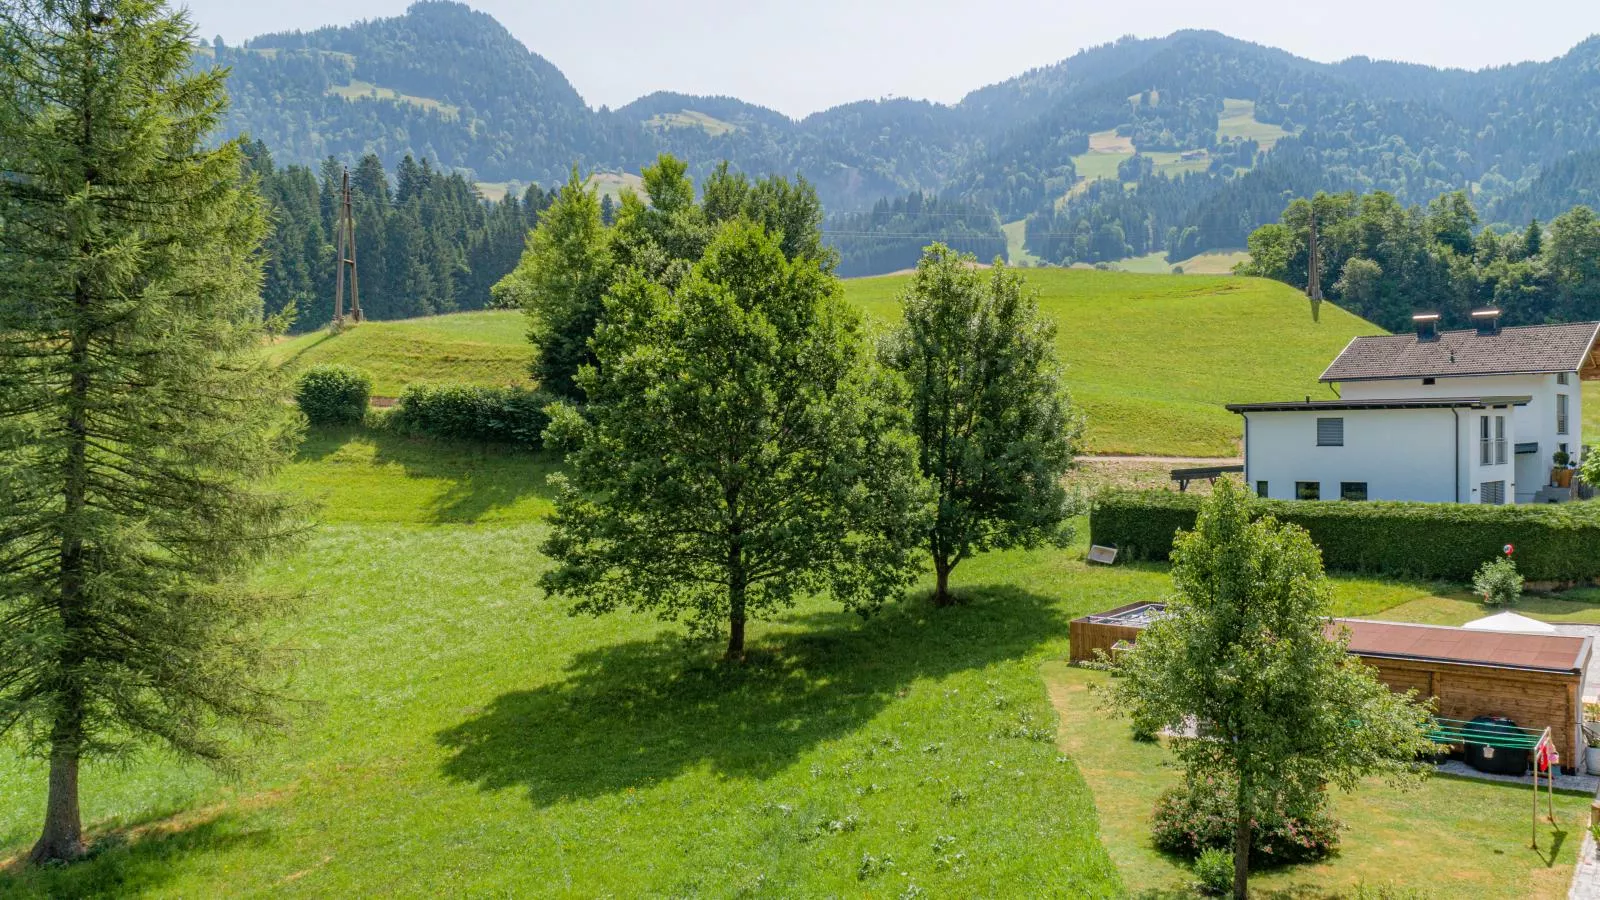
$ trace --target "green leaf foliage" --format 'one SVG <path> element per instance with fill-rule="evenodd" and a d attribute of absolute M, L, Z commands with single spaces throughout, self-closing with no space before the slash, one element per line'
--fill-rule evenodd
<path fill-rule="evenodd" d="M 1021 277 L 999 265 L 987 273 L 974 268 L 975 260 L 937 244 L 927 249 L 902 300 L 904 322 L 881 349 L 885 365 L 901 374 L 909 387 L 912 429 L 918 441 L 920 469 L 937 490 L 936 513 L 925 538 L 937 572 L 936 602 L 946 602 L 949 571 L 973 553 L 999 548 L 1067 545 L 1073 534 L 1069 523 L 1077 508 L 1062 483 L 1083 428 L 1061 381 L 1054 350 L 1055 330 L 1024 291 Z"/>
<path fill-rule="evenodd" d="M 366 416 L 370 399 L 372 379 L 367 372 L 353 367 L 335 364 L 323 364 L 310 367 L 300 377 L 296 385 L 295 399 L 298 407 L 312 425 L 339 425 L 360 424 Z"/>
<path fill-rule="evenodd" d="M 857 315 L 845 302 L 838 281 L 811 260 L 786 260 L 777 237 L 749 222 L 729 222 L 674 290 L 635 272 L 612 291 L 592 344 L 598 363 L 578 376 L 589 402 L 586 420 L 569 410 L 551 428 L 575 444 L 545 551 L 557 564 L 541 581 L 548 592 L 573 599 L 577 611 L 601 613 L 622 607 L 653 611 L 707 633 L 728 627 L 730 656 L 742 654 L 745 619 L 786 608 L 804 595 L 825 592 L 848 607 L 865 612 L 898 595 L 914 572 L 910 551 L 926 499 L 896 386 L 872 369 Z"/>
<path fill-rule="evenodd" d="M 225 105 L 222 70 L 191 70 L 192 33 L 185 18 L 150 0 L 108 0 L 95 4 L 34 0 L 0 6 L 0 446 L 0 730 L 51 761 L 50 815 L 35 860 L 71 858 L 81 852 L 76 771 L 82 757 L 116 754 L 149 743 L 210 761 L 225 757 L 229 724 L 272 721 L 272 690 L 260 675 L 273 657 L 255 637 L 255 622 L 280 599 L 245 586 L 240 577 L 300 530 L 299 506 L 264 487 L 297 446 L 301 430 L 283 379 L 263 360 L 259 246 L 266 228 L 261 199 L 246 180 L 238 144 L 208 145 Z"/>
<path fill-rule="evenodd" d="M 1234 896 L 1244 898 L 1254 821 L 1277 810 L 1312 808 L 1327 784 L 1351 791 L 1367 775 L 1401 778 L 1421 772 L 1416 757 L 1431 746 L 1425 735 L 1428 709 L 1390 691 L 1368 667 L 1346 653 L 1343 638 L 1330 639 L 1325 631 L 1332 598 L 1317 549 L 1303 529 L 1252 512 L 1253 499 L 1226 479 L 1202 505 L 1194 529 L 1180 534 L 1174 545 L 1172 574 L 1176 590 L 1163 615 L 1143 631 L 1133 649 L 1119 658 L 1107 703 L 1143 731 L 1193 732 L 1170 743 L 1192 789 L 1209 778 L 1233 791 L 1230 806 L 1236 826 Z"/>
<path fill-rule="evenodd" d="M 574 378 L 581 367 L 594 361 L 587 343 L 600 314 L 602 298 L 612 280 L 614 270 L 610 237 L 602 220 L 596 190 L 586 186 L 574 166 L 567 183 L 541 216 L 539 226 L 529 235 L 527 248 L 516 268 L 494 287 L 497 304 L 524 308 L 529 318 L 529 335 L 537 351 L 532 373 L 544 389 L 564 397 L 577 397 Z"/>
<path fill-rule="evenodd" d="M 1600 505 L 1582 503 L 1551 505 L 1490 505 L 1377 501 L 1370 502 L 1261 500 L 1251 504 L 1251 515 L 1269 515 L 1305 529 L 1321 552 L 1323 564 L 1331 570 L 1470 582 L 1480 565 L 1502 554 L 1505 543 L 1516 545 L 1518 567 L 1524 577 L 1539 581 L 1579 581 L 1600 577 Z M 1178 531 L 1192 527 L 1203 501 L 1198 495 L 1159 491 L 1110 491 L 1094 499 L 1090 517 L 1091 542 L 1115 547 L 1130 559 L 1167 560 Z"/>
<path fill-rule="evenodd" d="M 452 440 L 507 444 L 532 449 L 543 447 L 543 434 L 551 419 L 545 409 L 557 399 L 544 391 L 511 388 L 491 388 L 459 384 L 412 384 L 404 389 L 389 420 L 391 426 L 402 432 Z"/>

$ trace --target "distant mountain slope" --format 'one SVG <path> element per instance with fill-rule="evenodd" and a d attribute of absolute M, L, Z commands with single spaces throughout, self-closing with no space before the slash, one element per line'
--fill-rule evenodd
<path fill-rule="evenodd" d="M 903 99 L 853 102 L 797 120 L 738 99 L 656 92 L 615 110 L 591 109 L 556 67 L 521 44 L 493 19 L 458 3 L 424 0 L 401 16 L 311 32 L 262 36 L 242 48 L 210 47 L 201 51 L 234 67 L 231 132 L 250 132 L 267 143 L 283 163 L 375 152 L 392 166 L 408 152 L 489 182 L 556 182 L 574 163 L 591 170 L 633 171 L 662 150 L 681 155 L 701 177 L 721 158 L 750 173 L 801 174 L 816 185 L 830 215 L 870 211 L 878 200 L 925 192 L 994 208 L 1003 223 L 1027 219 L 1027 250 L 1053 263 L 1113 260 L 1161 251 L 1178 260 L 1210 248 L 1240 247 L 1251 228 L 1275 218 L 1288 192 L 1385 189 L 1414 204 L 1451 190 L 1472 190 L 1479 205 L 1512 215 L 1589 198 L 1570 177 L 1544 174 L 1569 156 L 1600 146 L 1600 38 L 1590 38 L 1556 60 L 1469 72 L 1358 58 L 1326 65 L 1206 30 L 1116 41 L 974 91 L 953 106 Z M 1505 199 L 1530 191 L 1542 198 L 1532 205 Z"/>

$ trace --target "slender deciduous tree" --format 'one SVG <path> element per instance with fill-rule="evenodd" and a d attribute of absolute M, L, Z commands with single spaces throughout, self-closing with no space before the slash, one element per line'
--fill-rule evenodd
<path fill-rule="evenodd" d="M 926 499 L 898 395 L 872 367 L 858 321 L 837 280 L 810 259 L 786 260 L 778 237 L 745 220 L 724 224 L 706 253 L 673 290 L 636 272 L 613 289 L 592 345 L 599 362 L 577 378 L 589 401 L 585 418 L 569 410 L 553 427 L 575 444 L 545 550 L 557 563 L 541 580 L 546 591 L 573 599 L 577 610 L 598 613 L 626 606 L 686 620 L 700 633 L 728 632 L 727 657 L 742 657 L 748 619 L 824 591 L 851 608 L 866 611 L 899 593 L 911 575 L 910 549 Z"/>
<path fill-rule="evenodd" d="M 568 180 L 529 237 L 527 247 L 517 267 L 493 288 L 498 305 L 522 307 L 528 315 L 530 337 L 537 352 L 532 372 L 544 388 L 560 396 L 578 397 L 574 378 L 580 368 L 593 360 L 587 343 L 601 310 L 601 300 L 614 275 L 610 241 L 595 188 L 586 185 L 574 166 Z"/>
<path fill-rule="evenodd" d="M 265 227 L 259 198 L 244 178 L 239 145 L 207 146 L 225 104 L 222 71 L 191 71 L 192 33 L 186 18 L 150 0 L 28 0 L 0 4 L 0 733 L 11 732 L 49 761 L 47 813 L 32 861 L 71 860 L 85 852 L 79 809 L 79 761 L 155 743 L 196 758 L 222 760 L 230 739 L 225 723 L 263 723 L 272 719 L 271 694 L 260 674 L 272 658 L 253 636 L 258 616 L 273 599 L 239 583 L 242 573 L 300 529 L 296 504 L 259 487 L 290 454 L 300 429 L 278 377 L 262 360 L 259 247 Z"/>
<path fill-rule="evenodd" d="M 1111 704 L 1143 732 L 1198 730 L 1197 738 L 1175 740 L 1172 745 L 1193 785 L 1213 777 L 1235 786 L 1235 898 L 1246 897 L 1253 821 L 1269 812 L 1275 797 L 1317 802 L 1326 783 L 1351 790 L 1364 775 L 1404 778 L 1421 772 L 1416 759 L 1431 746 L 1425 735 L 1429 711 L 1409 696 L 1393 694 L 1363 663 L 1345 652 L 1345 637 L 1326 633 L 1331 597 L 1318 550 L 1303 529 L 1265 517 L 1252 521 L 1249 497 L 1231 481 L 1223 480 L 1202 508 L 1194 531 L 1180 534 L 1174 546 L 1172 574 L 1178 590 L 1162 616 L 1142 632 L 1134 649 L 1118 661 L 1123 677 L 1111 681 Z"/>
<path fill-rule="evenodd" d="M 949 576 L 953 568 L 972 554 L 993 548 L 1067 544 L 1076 505 L 1062 483 L 1082 427 L 1062 384 L 1054 350 L 1055 326 L 1038 313 L 1019 276 L 998 265 L 990 273 L 975 270 L 972 259 L 936 244 L 928 248 L 902 300 L 905 323 L 884 346 L 885 363 L 900 372 L 909 386 L 913 431 L 918 440 L 920 467 L 938 491 L 938 504 L 925 538 L 936 572 L 935 604 L 950 603 Z"/>

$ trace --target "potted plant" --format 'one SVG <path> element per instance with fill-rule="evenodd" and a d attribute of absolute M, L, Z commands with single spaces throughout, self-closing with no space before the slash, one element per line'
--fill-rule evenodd
<path fill-rule="evenodd" d="M 1570 457 L 1566 450 L 1558 450 L 1553 455 L 1553 467 L 1551 477 L 1551 483 L 1556 486 L 1563 487 L 1569 487 L 1571 483 L 1572 471 L 1569 467 Z"/>
<path fill-rule="evenodd" d="M 1585 761 L 1586 765 L 1586 772 L 1590 774 L 1600 774 L 1600 723 L 1589 721 L 1583 724 L 1582 729 L 1586 745 Z M 1586 707 L 1593 705 L 1586 703 Z"/>

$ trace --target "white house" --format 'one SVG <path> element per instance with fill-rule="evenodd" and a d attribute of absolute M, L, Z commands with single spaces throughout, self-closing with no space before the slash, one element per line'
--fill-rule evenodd
<path fill-rule="evenodd" d="M 1415 333 L 1354 338 L 1321 376 L 1335 395 L 1334 399 L 1227 405 L 1244 419 L 1245 478 L 1258 494 L 1276 499 L 1372 499 L 1501 504 L 1566 499 L 1571 493 L 1549 489 L 1553 457 L 1559 449 L 1576 459 L 1581 449 L 1581 381 L 1600 378 L 1600 322 L 1500 328 L 1497 309 L 1474 312 L 1475 329 L 1439 332 L 1437 314 L 1417 315 Z"/>

